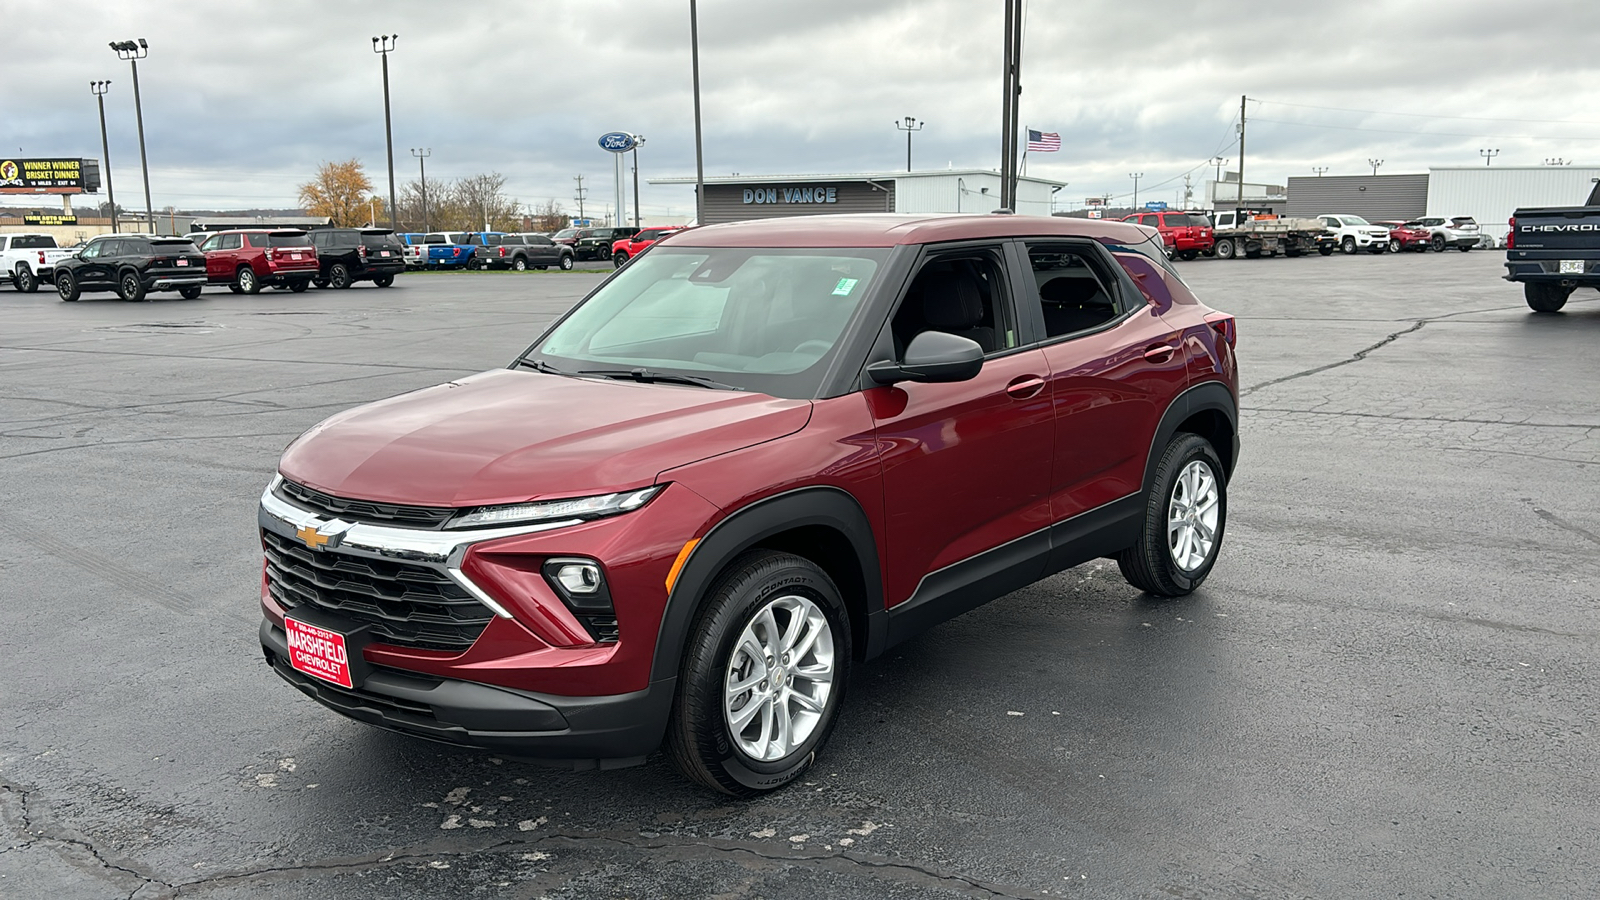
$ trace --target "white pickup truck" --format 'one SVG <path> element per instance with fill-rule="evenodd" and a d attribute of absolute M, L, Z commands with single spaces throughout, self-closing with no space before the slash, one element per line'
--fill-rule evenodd
<path fill-rule="evenodd" d="M 36 292 L 40 283 L 51 284 L 53 276 L 53 270 L 57 262 L 73 254 L 71 249 L 58 248 L 55 238 L 50 234 L 0 234 L 0 277 L 8 277 L 16 290 L 26 292 Z"/>

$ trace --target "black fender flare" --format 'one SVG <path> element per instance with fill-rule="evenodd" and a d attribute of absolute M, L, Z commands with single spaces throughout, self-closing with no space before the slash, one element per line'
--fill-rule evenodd
<path fill-rule="evenodd" d="M 1213 410 L 1219 412 L 1227 419 L 1232 436 L 1232 446 L 1227 454 L 1228 470 L 1225 474 L 1229 480 L 1237 463 L 1239 447 L 1237 404 L 1232 391 L 1221 381 L 1208 381 L 1188 388 L 1174 399 L 1158 423 L 1147 458 L 1144 476 L 1144 490 L 1147 494 L 1154 483 L 1156 466 L 1159 462 L 1162 450 L 1172 439 L 1181 424 L 1196 413 Z"/>
<path fill-rule="evenodd" d="M 856 554 L 865 588 L 865 634 L 859 636 L 868 649 L 882 644 L 885 622 L 882 580 L 875 538 L 865 512 L 855 498 L 843 489 L 819 486 L 796 489 L 759 500 L 719 521 L 693 548 L 669 594 L 657 638 L 650 682 L 677 678 L 682 654 L 701 602 L 719 574 L 736 556 L 775 534 L 810 525 L 829 527 L 843 534 Z"/>

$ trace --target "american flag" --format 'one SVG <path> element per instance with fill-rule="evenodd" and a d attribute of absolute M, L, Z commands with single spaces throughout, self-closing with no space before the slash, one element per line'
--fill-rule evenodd
<path fill-rule="evenodd" d="M 1061 144 L 1060 133 L 1046 133 L 1028 129 L 1026 150 L 1032 152 L 1054 152 L 1059 151 Z"/>

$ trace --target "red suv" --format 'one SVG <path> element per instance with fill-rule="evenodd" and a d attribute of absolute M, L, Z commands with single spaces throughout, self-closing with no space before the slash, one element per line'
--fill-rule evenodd
<path fill-rule="evenodd" d="M 1122 221 L 1133 222 L 1156 228 L 1161 234 L 1170 256 L 1175 256 L 1184 260 L 1192 260 L 1201 254 L 1211 254 L 1215 241 L 1211 220 L 1204 213 L 1188 213 L 1176 211 L 1152 211 L 1125 217 Z"/>
<path fill-rule="evenodd" d="M 684 230 L 689 226 L 680 225 L 644 229 L 632 236 L 618 239 L 613 243 L 611 257 L 615 267 L 619 268 L 630 259 L 658 241 L 672 234 Z"/>
<path fill-rule="evenodd" d="M 239 230 L 219 232 L 207 238 L 199 249 L 205 254 L 208 284 L 227 284 L 234 293 L 257 294 L 265 285 L 283 285 L 297 292 L 305 291 L 319 272 L 318 256 L 306 232 L 295 230 Z"/>
<path fill-rule="evenodd" d="M 550 327 L 510 366 L 352 409 L 318 424 L 290 445 L 260 503 L 262 640 L 268 664 L 301 691 L 350 718 L 426 738 L 602 767 L 636 763 L 661 745 L 684 774 L 714 789 L 746 797 L 783 786 L 804 772 L 836 723 L 852 666 L 957 614 L 1087 560 L 1112 555 L 1131 584 L 1159 597 L 1190 593 L 1211 573 L 1225 531 L 1227 483 L 1238 454 L 1234 318 L 1203 306 L 1171 268 L 1150 232 L 1116 222 L 999 215 L 958 217 L 816 216 L 709 226 L 680 235 L 618 271 Z"/>

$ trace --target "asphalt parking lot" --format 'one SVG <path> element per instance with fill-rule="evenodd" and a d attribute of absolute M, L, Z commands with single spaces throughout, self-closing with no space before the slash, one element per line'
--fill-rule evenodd
<path fill-rule="evenodd" d="M 235 296 L 224 290 L 139 304 L 0 291 L 0 809 L 0 896 L 21 898 L 832 897 L 1508 898 L 1592 896 L 1600 887 L 1596 645 L 1600 616 L 1600 294 L 1579 293 L 1560 315 L 1530 315 L 1517 288 L 1499 280 L 1501 253 L 1189 262 L 1180 269 L 1210 305 L 1238 314 L 1245 424 L 1225 546 L 1212 579 L 1192 597 L 1158 603 L 1135 592 L 1106 561 L 1075 569 L 946 624 L 857 671 L 832 744 L 801 784 L 751 804 L 719 799 L 683 783 L 663 760 L 612 773 L 565 773 L 407 739 L 344 720 L 286 686 L 264 666 L 258 647 L 256 502 L 285 443 L 341 408 L 505 363 L 603 275 L 595 273 L 406 275 L 394 287 Z"/>

